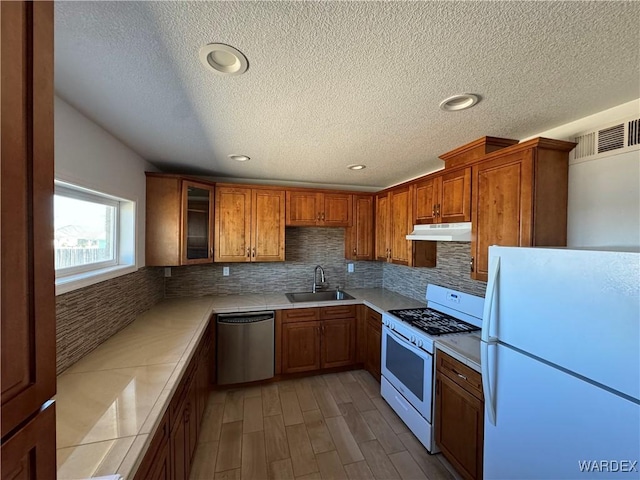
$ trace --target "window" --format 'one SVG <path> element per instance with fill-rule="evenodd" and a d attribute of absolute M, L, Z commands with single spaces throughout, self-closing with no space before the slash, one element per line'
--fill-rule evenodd
<path fill-rule="evenodd" d="M 54 233 L 56 284 L 56 294 L 62 293 L 135 270 L 135 202 L 122 199 L 73 185 L 56 181 L 54 200 Z"/>

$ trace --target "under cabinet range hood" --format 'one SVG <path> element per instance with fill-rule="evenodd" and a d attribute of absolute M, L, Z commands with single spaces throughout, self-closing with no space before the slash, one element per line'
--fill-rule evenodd
<path fill-rule="evenodd" d="M 412 233 L 406 236 L 407 240 L 447 241 L 466 242 L 471 242 L 471 222 L 465 222 L 461 223 L 438 224 L 422 225 L 414 225 L 414 229 Z"/>

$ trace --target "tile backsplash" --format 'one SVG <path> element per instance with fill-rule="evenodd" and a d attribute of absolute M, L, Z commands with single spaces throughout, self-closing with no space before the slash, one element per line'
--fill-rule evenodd
<path fill-rule="evenodd" d="M 418 268 L 389 264 L 384 264 L 383 271 L 383 287 L 414 299 L 424 301 L 427 284 L 431 283 L 454 289 L 470 294 L 485 297 L 486 282 L 471 280 L 470 275 L 469 264 L 471 257 L 470 244 L 462 242 L 437 242 L 437 266 L 433 268 Z"/>
<path fill-rule="evenodd" d="M 245 293 L 282 293 L 298 291 L 311 291 L 315 265 L 321 265 L 325 272 L 327 288 L 333 289 L 338 285 L 342 288 L 376 288 L 382 286 L 382 264 L 375 262 L 353 262 L 344 259 L 344 238 L 345 230 L 341 228 L 330 228 L 288 227 L 285 234 L 286 251 L 285 262 L 247 263 L 235 263 L 173 267 L 171 277 L 165 278 L 165 297 L 216 295 L 231 295 Z M 347 273 L 347 263 L 354 263 L 354 273 Z M 223 267 L 230 267 L 230 276 L 223 276 Z"/>
<path fill-rule="evenodd" d="M 56 297 L 57 339 L 57 373 L 63 371 L 164 298 L 213 295 L 230 295 L 248 293 L 281 293 L 311 290 L 315 265 L 324 267 L 327 288 L 385 288 L 423 302 L 427 283 L 433 283 L 483 297 L 487 284 L 469 279 L 470 243 L 438 242 L 437 268 L 413 268 L 371 261 L 352 262 L 344 259 L 344 228 L 286 228 L 286 262 L 268 263 L 232 263 L 173 267 L 171 277 L 164 278 L 164 268 L 145 267 L 134 273 L 76 290 Z M 354 263 L 354 273 L 347 273 L 347 263 Z M 224 266 L 230 269 L 230 276 L 222 276 Z"/>
<path fill-rule="evenodd" d="M 56 296 L 56 321 L 57 373 L 59 374 L 134 320 L 140 314 L 162 300 L 164 287 L 162 268 L 141 268 L 136 272 L 99 283 L 61 295 Z"/>

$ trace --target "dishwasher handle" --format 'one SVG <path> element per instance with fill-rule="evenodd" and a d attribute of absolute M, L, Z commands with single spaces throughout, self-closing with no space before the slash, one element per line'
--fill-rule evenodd
<path fill-rule="evenodd" d="M 217 314 L 217 324 L 245 324 L 273 320 L 275 315 L 273 311 L 262 311 L 258 312 L 245 312 L 225 314 Z"/>

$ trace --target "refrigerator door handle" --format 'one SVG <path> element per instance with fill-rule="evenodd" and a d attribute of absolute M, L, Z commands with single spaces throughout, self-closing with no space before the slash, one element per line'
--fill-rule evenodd
<path fill-rule="evenodd" d="M 486 342 L 481 342 L 481 359 L 482 381 L 485 400 L 485 407 L 490 423 L 495 426 L 496 424 L 496 408 L 495 401 L 491 387 L 491 383 L 489 373 L 490 370 L 489 365 L 489 348 L 490 344 Z"/>
<path fill-rule="evenodd" d="M 484 308 L 482 325 L 481 340 L 486 343 L 496 343 L 498 339 L 495 337 L 490 336 L 489 332 L 491 325 L 493 306 L 495 299 L 495 293 L 500 267 L 500 256 L 495 256 L 490 266 L 486 296 L 484 304 Z"/>

